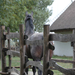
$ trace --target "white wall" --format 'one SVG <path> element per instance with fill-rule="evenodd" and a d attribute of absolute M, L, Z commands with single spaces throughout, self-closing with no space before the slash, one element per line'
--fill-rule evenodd
<path fill-rule="evenodd" d="M 73 56 L 73 47 L 71 47 L 71 42 L 61 42 L 55 41 L 54 44 L 55 48 L 54 53 L 54 55 L 65 56 L 63 55 L 68 56 Z"/>

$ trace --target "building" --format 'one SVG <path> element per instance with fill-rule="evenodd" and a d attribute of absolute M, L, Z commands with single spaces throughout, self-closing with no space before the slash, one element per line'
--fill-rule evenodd
<path fill-rule="evenodd" d="M 75 1 L 65 10 L 55 22 L 51 25 L 50 30 L 52 32 L 58 33 L 59 35 L 59 33 L 62 34 L 73 34 L 73 30 L 75 30 Z M 71 42 L 65 42 L 67 43 L 59 42 L 55 41 L 55 48 L 56 48 L 54 52 L 55 56 L 56 55 L 64 56 L 62 55 L 69 56 L 73 56 L 74 54 L 73 47 L 71 47 Z"/>

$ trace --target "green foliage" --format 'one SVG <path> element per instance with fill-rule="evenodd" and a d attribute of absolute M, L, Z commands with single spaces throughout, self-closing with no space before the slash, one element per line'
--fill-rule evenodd
<path fill-rule="evenodd" d="M 27 10 L 30 12 L 33 11 L 34 13 L 33 17 L 34 15 L 34 20 L 35 30 L 40 32 L 43 31 L 43 25 L 48 21 L 46 20 L 50 17 L 48 16 L 51 16 L 52 13 L 50 9 L 50 12 L 47 8 L 47 6 L 52 4 L 53 2 L 53 0 L 37 0 L 37 3 L 34 8 L 33 6 L 31 10 Z"/>
<path fill-rule="evenodd" d="M 25 13 L 27 10 L 30 14 L 32 10 L 34 14 L 34 20 L 35 30 L 40 31 L 42 31 L 42 28 L 44 24 L 47 20 L 50 15 L 51 15 L 51 10 L 50 12 L 47 8 L 47 6 L 52 4 L 53 0 L 0 0 L 0 25 L 5 25 L 6 27 L 10 27 L 11 31 L 18 31 L 19 29 L 19 24 L 24 24 L 25 14 Z"/>

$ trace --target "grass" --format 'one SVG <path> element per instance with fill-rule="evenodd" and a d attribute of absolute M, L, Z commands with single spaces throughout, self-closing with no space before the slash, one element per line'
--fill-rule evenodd
<path fill-rule="evenodd" d="M 55 55 L 51 58 L 58 59 L 68 60 L 72 60 L 72 57 L 63 56 L 59 56 Z"/>
<path fill-rule="evenodd" d="M 15 66 L 20 66 L 20 58 L 16 57 L 13 57 L 12 60 L 12 64 L 13 68 Z M 72 57 L 68 57 L 64 56 L 63 57 L 59 56 L 53 56 L 54 59 L 59 59 L 68 60 L 72 60 Z M 63 63 L 56 63 L 65 68 L 72 68 L 72 64 L 70 63 L 65 63 L 67 64 Z M 56 70 L 53 70 L 54 74 L 55 75 L 64 75 L 62 73 Z M 6 65 L 8 66 L 9 62 L 8 64 L 8 57 L 6 57 L 6 61 L 7 61 Z M 1 59 L 0 61 L 0 72 L 1 70 Z"/>
<path fill-rule="evenodd" d="M 11 66 L 15 67 L 20 66 L 20 58 L 18 57 L 12 57 L 12 59 L 11 63 L 12 61 Z M 9 65 L 8 58 L 7 56 L 6 58 L 6 66 L 8 66 Z M 0 72 L 1 70 L 1 59 L 0 61 Z"/>
<path fill-rule="evenodd" d="M 72 64 L 70 63 L 65 63 L 67 64 L 63 63 L 60 63 L 58 62 L 56 63 L 64 68 L 68 68 L 66 69 L 72 68 Z M 62 56 L 64 57 L 60 56 L 53 56 L 54 59 L 59 59 L 68 60 L 72 60 L 72 57 L 70 57 Z M 55 75 L 64 75 L 62 73 L 56 70 L 53 70 L 54 74 Z"/>

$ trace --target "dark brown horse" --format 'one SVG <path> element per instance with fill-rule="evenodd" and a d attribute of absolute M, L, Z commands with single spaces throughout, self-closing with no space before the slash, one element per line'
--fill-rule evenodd
<path fill-rule="evenodd" d="M 25 35 L 27 35 L 29 40 L 33 40 L 31 41 L 36 40 L 43 40 L 43 33 L 35 33 L 34 31 L 33 18 L 33 13 L 29 14 L 26 12 L 25 25 Z M 31 58 L 35 61 L 41 61 L 41 60 L 43 56 L 43 45 L 26 45 L 26 51 L 25 51 L 27 56 L 29 57 L 27 58 Z M 52 57 L 53 51 L 54 50 L 50 50 L 50 59 Z M 42 72 L 39 68 L 38 71 L 38 75 L 42 75 Z M 34 66 L 33 69 L 33 74 L 35 75 L 36 70 Z"/>

